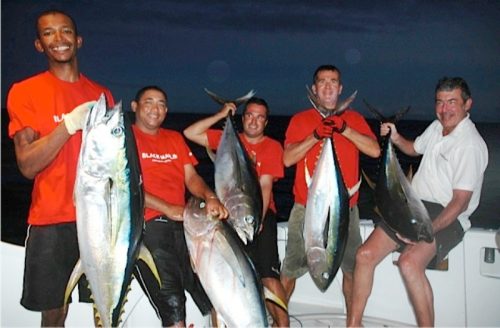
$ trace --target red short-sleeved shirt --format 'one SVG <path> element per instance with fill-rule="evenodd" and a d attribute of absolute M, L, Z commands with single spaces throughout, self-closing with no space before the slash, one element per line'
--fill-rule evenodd
<path fill-rule="evenodd" d="M 183 206 L 185 203 L 185 176 L 184 165 L 188 164 L 197 165 L 198 162 L 187 145 L 182 135 L 176 131 L 165 129 L 160 129 L 156 135 L 152 135 L 144 133 L 133 124 L 133 129 L 137 145 L 143 177 L 145 191 L 169 203 Z M 150 220 L 155 217 L 162 214 L 155 210 L 146 207 L 145 212 L 145 219 Z"/>
<path fill-rule="evenodd" d="M 51 73 L 47 71 L 22 81 L 13 85 L 8 94 L 7 107 L 10 119 L 8 131 L 11 138 L 20 130 L 26 127 L 30 127 L 39 133 L 40 137 L 44 137 L 54 130 L 63 120 L 64 115 L 70 112 L 77 106 L 85 102 L 98 99 L 102 93 L 106 94 L 109 107 L 114 105 L 113 97 L 108 89 L 90 80 L 82 74 L 77 82 L 68 82 L 60 80 Z M 32 225 L 44 225 L 76 221 L 76 214 L 73 199 L 73 192 L 81 141 L 81 130 L 72 136 L 64 145 L 51 163 L 35 177 L 29 214 L 28 223 Z"/>
<path fill-rule="evenodd" d="M 335 133 L 333 140 L 341 171 L 347 188 L 351 188 L 357 184 L 359 180 L 359 151 L 353 143 L 342 135 Z M 289 144 L 300 142 L 313 133 L 314 129 L 320 124 L 322 117 L 317 110 L 312 108 L 296 114 L 291 119 L 286 132 L 285 147 Z M 309 150 L 304 159 L 297 162 L 294 185 L 293 189 L 295 197 L 295 202 L 299 203 L 305 206 L 307 201 L 307 194 L 308 190 L 305 179 L 305 166 L 307 162 L 308 173 L 312 176 L 319 154 L 322 143 L 318 142 Z M 351 110 L 346 110 L 340 116 L 347 123 L 349 127 L 376 140 L 376 137 L 370 128 L 363 116 L 356 112 Z M 359 192 L 357 192 L 350 198 L 350 207 L 354 206 L 357 202 L 359 197 Z"/>
<path fill-rule="evenodd" d="M 275 181 L 284 176 L 283 157 L 283 148 L 279 142 L 266 136 L 262 140 L 262 141 L 256 144 L 252 144 L 248 142 L 243 133 L 240 133 L 239 135 L 244 147 L 251 158 L 255 161 L 257 174 L 259 177 L 267 174 L 273 176 L 274 180 Z M 218 147 L 223 131 L 215 129 L 210 129 L 206 131 L 210 149 L 215 149 Z M 271 198 L 268 207 L 276 213 L 276 206 L 274 200 L 273 194 L 271 191 Z"/>

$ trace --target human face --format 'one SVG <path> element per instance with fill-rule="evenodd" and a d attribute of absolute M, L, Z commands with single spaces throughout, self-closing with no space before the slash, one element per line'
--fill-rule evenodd
<path fill-rule="evenodd" d="M 145 91 L 138 102 L 132 100 L 132 109 L 136 114 L 136 126 L 145 133 L 152 134 L 156 134 L 164 120 L 168 111 L 167 102 L 162 92 L 152 89 Z"/>
<path fill-rule="evenodd" d="M 446 135 L 452 132 L 457 125 L 467 116 L 472 104 L 472 100 L 470 97 L 465 103 L 461 95 L 461 89 L 458 88 L 451 91 L 440 91 L 436 93 L 435 108 L 437 117 L 443 128 L 443 135 Z"/>
<path fill-rule="evenodd" d="M 70 18 L 65 15 L 58 13 L 53 14 L 48 14 L 39 18 L 37 28 L 38 26 L 38 37 L 35 41 L 35 47 L 40 53 L 45 53 L 50 63 L 70 63 L 76 61 L 76 57 L 77 49 L 81 47 L 82 43 L 82 38 L 76 35 L 75 28 Z"/>
<path fill-rule="evenodd" d="M 318 72 L 315 83 L 312 87 L 313 93 L 317 96 L 320 101 L 322 106 L 330 110 L 334 109 L 336 105 L 338 100 L 338 96 L 340 95 L 342 90 L 342 86 L 340 81 L 339 72 L 330 70 L 324 70 Z"/>
<path fill-rule="evenodd" d="M 268 122 L 266 112 L 265 106 L 258 104 L 252 103 L 247 106 L 247 108 L 242 118 L 243 126 L 243 130 L 246 137 L 251 138 L 258 138 L 264 135 L 264 129 Z"/>

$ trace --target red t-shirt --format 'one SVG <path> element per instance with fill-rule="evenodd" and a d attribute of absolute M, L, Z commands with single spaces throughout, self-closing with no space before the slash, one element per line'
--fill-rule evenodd
<path fill-rule="evenodd" d="M 352 188 L 359 182 L 359 151 L 355 145 L 349 140 L 340 134 L 334 133 L 333 141 L 343 178 L 347 188 Z M 286 132 L 285 147 L 289 144 L 300 142 L 313 133 L 314 129 L 320 124 L 322 117 L 317 110 L 312 108 L 296 114 L 292 117 Z M 322 143 L 318 141 L 308 152 L 305 157 L 297 162 L 294 185 L 293 189 L 296 202 L 305 206 L 307 202 L 307 194 L 308 190 L 305 179 L 305 166 L 307 162 L 308 172 L 312 177 L 319 154 Z M 376 137 L 370 128 L 363 116 L 356 112 L 351 110 L 345 110 L 340 116 L 347 124 L 351 128 L 376 140 Z M 359 197 L 359 192 L 357 192 L 350 198 L 350 207 L 354 206 L 357 202 Z"/>
<path fill-rule="evenodd" d="M 238 134 L 243 145 L 252 160 L 254 160 L 257 173 L 259 177 L 267 174 L 273 176 L 275 182 L 276 181 L 284 176 L 283 155 L 283 148 L 279 142 L 266 136 L 262 140 L 262 141 L 256 144 L 252 144 L 248 142 L 243 133 Z M 218 147 L 223 131 L 216 129 L 209 129 L 207 132 L 208 144 L 211 149 L 215 149 Z M 276 214 L 276 208 L 272 191 L 269 205 L 269 209 L 273 210 Z"/>
<path fill-rule="evenodd" d="M 110 91 L 106 88 L 90 80 L 82 74 L 77 82 L 68 82 L 60 80 L 51 73 L 47 71 L 14 84 L 8 93 L 7 107 L 10 119 L 8 133 L 11 138 L 20 130 L 26 127 L 30 127 L 44 137 L 54 130 L 63 120 L 64 114 L 71 112 L 75 107 L 85 102 L 98 99 L 102 93 L 106 94 L 108 106 L 114 106 L 114 101 Z M 73 196 L 74 183 L 76 178 L 77 163 L 81 144 L 81 131 L 78 131 L 66 142 L 52 162 L 35 177 L 29 214 L 28 223 L 32 225 L 44 225 L 68 222 L 74 222 L 76 218 Z"/>
<path fill-rule="evenodd" d="M 165 129 L 160 129 L 156 135 L 147 134 L 141 131 L 137 126 L 133 125 L 133 129 L 137 145 L 143 178 L 145 191 L 169 203 L 176 205 L 185 205 L 185 175 L 184 166 L 187 164 L 198 165 L 197 161 L 187 145 L 182 135 L 176 131 Z M 163 214 L 146 206 L 145 213 L 145 218 L 147 221 L 157 216 Z"/>

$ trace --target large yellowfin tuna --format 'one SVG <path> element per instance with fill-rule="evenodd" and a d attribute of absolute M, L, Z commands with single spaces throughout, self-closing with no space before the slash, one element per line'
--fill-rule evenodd
<path fill-rule="evenodd" d="M 81 151 L 78 164 L 74 195 L 77 217 L 77 228 L 80 258 L 70 278 L 66 294 L 69 295 L 81 275 L 85 274 L 88 279 L 94 302 L 101 324 L 105 327 L 118 326 L 125 298 L 129 288 L 135 263 L 138 257 L 142 258 L 158 276 L 151 255 L 141 242 L 144 228 L 144 218 L 143 214 L 144 200 L 142 181 L 135 142 L 130 125 L 125 123 L 120 103 L 107 111 L 105 98 L 103 94 L 89 113 L 83 130 Z"/>
<path fill-rule="evenodd" d="M 215 309 L 227 327 L 264 327 L 268 325 L 261 283 L 249 258 L 243 250 L 243 244 L 234 231 L 226 222 L 206 215 L 205 203 L 198 198 L 192 196 L 184 209 L 184 229 L 186 240 L 194 270 L 197 274 Z"/>
<path fill-rule="evenodd" d="M 345 185 L 331 138 L 324 139 L 320 156 L 316 164 L 312 180 L 308 181 L 309 188 L 305 214 L 304 231 L 303 231 L 308 268 L 313 281 L 322 292 L 327 290 L 334 278 L 341 264 L 347 240 L 349 221 L 349 192 Z M 334 110 L 330 111 L 331 115 L 337 115 L 344 111 L 354 99 L 355 93 L 337 106 Z M 316 109 L 325 112 L 318 100 L 308 88 L 310 101 Z M 305 178 L 309 176 L 308 171 Z"/>
<path fill-rule="evenodd" d="M 230 213 L 228 221 L 238 234 L 241 239 L 245 244 L 252 240 L 258 229 L 262 220 L 262 194 L 258 177 L 254 164 L 247 153 L 239 137 L 233 122 L 232 115 L 228 115 L 220 142 L 218 146 L 214 162 L 215 175 L 214 176 L 216 194 Z M 207 90 L 206 91 L 218 104 L 223 104 L 229 102 L 234 102 L 237 106 L 245 102 L 253 96 L 255 92 L 251 91 L 246 95 L 235 100 L 226 100 Z"/>
<path fill-rule="evenodd" d="M 390 138 L 390 133 L 383 138 L 382 155 L 380 161 L 378 179 L 375 187 L 369 180 L 369 184 L 375 189 L 375 202 L 379 213 L 388 226 L 403 237 L 413 241 L 420 241 L 433 242 L 433 233 L 432 222 L 426 208 L 422 201 L 416 194 L 411 185 L 410 181 L 405 175 L 401 167 L 396 154 L 395 148 Z M 409 109 L 409 107 L 399 112 L 392 117 L 388 118 L 384 117 L 379 111 L 365 101 L 365 103 L 371 112 L 382 122 L 391 122 L 396 123 Z"/>

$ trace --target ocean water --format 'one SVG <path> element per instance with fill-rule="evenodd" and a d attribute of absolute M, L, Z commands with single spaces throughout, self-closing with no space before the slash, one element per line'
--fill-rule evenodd
<path fill-rule="evenodd" d="M 8 118 L 5 109 L 2 109 L 2 145 L 1 214 L 1 240 L 23 245 L 26 234 L 26 220 L 31 198 L 32 182 L 21 175 L 17 168 L 12 140 L 7 135 Z M 500 229 L 500 132 L 499 125 L 494 123 L 476 123 L 477 128 L 487 143 L 489 151 L 489 165 L 485 174 L 480 206 L 471 217 L 473 227 L 492 229 Z M 278 211 L 278 219 L 286 222 L 293 203 L 293 197 L 292 190 L 295 167 L 285 169 L 285 177 L 275 184 L 274 193 Z M 204 148 L 189 142 L 188 143 L 198 160 L 197 171 L 206 181 L 213 188 L 213 165 L 207 155 Z M 191 114 L 169 113 L 163 127 L 180 131 L 197 120 L 207 115 L 205 114 Z M 377 220 L 377 216 L 373 211 L 373 201 L 372 192 L 364 181 L 361 187 L 360 203 L 359 201 L 361 218 Z M 271 116 L 266 131 L 269 136 L 282 142 L 290 119 L 290 116 Z M 398 125 L 399 132 L 409 138 L 414 138 L 419 134 L 429 125 L 430 121 L 401 121 Z M 361 167 L 371 179 L 376 179 L 378 161 L 362 155 L 361 160 Z M 399 154 L 400 163 L 405 171 L 411 166 L 414 172 L 418 167 L 419 159 Z M 378 121 L 367 119 L 374 132 L 378 135 Z"/>

